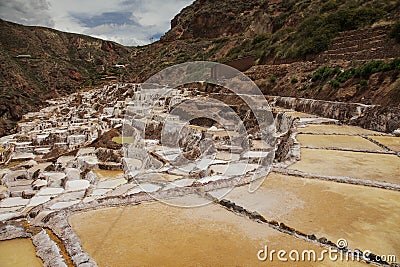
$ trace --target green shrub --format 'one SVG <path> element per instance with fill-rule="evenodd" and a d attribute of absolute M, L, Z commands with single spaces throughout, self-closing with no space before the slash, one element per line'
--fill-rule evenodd
<path fill-rule="evenodd" d="M 287 1 L 283 1 L 280 3 L 280 7 L 286 9 L 290 10 L 290 9 L 295 5 L 296 1 L 289 1 L 285 0 Z"/>
<path fill-rule="evenodd" d="M 320 80 L 323 80 L 334 77 L 336 74 L 340 73 L 340 68 L 336 67 L 337 68 L 332 68 L 325 66 L 318 68 L 316 72 L 313 74 L 312 79 L 313 82 Z"/>
<path fill-rule="evenodd" d="M 306 84 L 304 85 L 298 90 L 302 91 L 306 90 L 308 87 Z"/>
<path fill-rule="evenodd" d="M 366 85 L 367 87 L 367 82 L 368 84 L 367 80 L 363 79 L 360 81 L 360 85 L 365 87 Z"/>
<path fill-rule="evenodd" d="M 355 70 L 352 68 L 350 69 L 349 69 L 339 73 L 336 78 L 340 83 L 343 83 L 350 79 L 354 77 Z"/>
<path fill-rule="evenodd" d="M 213 40 L 213 43 L 217 43 L 215 44 L 221 43 L 225 43 L 230 40 L 228 39 L 230 38 L 225 37 L 220 37 L 222 38 L 217 38 Z"/>
<path fill-rule="evenodd" d="M 270 78 L 270 82 L 273 83 L 275 83 L 277 79 L 275 76 L 271 76 Z"/>
<path fill-rule="evenodd" d="M 326 12 L 334 9 L 337 8 L 338 4 L 336 1 L 337 0 L 331 0 L 322 5 L 320 12 L 323 13 L 325 13 Z"/>
<path fill-rule="evenodd" d="M 277 16 L 272 19 L 272 24 L 273 32 L 275 32 L 282 28 L 286 21 L 287 21 L 289 14 L 285 13 L 283 13 Z"/>
<path fill-rule="evenodd" d="M 332 68 L 325 66 L 318 68 L 314 73 L 311 79 L 314 82 L 318 81 L 322 81 L 333 78 L 339 83 L 343 83 L 350 79 L 355 78 L 363 78 L 367 79 L 374 73 L 390 71 L 395 70 L 400 70 L 400 58 L 396 58 L 389 62 L 379 61 L 371 61 L 362 66 L 356 68 L 352 68 L 342 71 L 338 67 Z"/>
<path fill-rule="evenodd" d="M 269 35 L 271 34 L 262 34 L 258 35 L 253 39 L 252 44 L 255 45 L 263 42 L 269 40 L 271 36 Z"/>
<path fill-rule="evenodd" d="M 296 84 L 298 81 L 299 80 L 295 77 L 294 76 L 291 80 L 292 85 L 293 84 Z"/>
<path fill-rule="evenodd" d="M 339 88 L 340 84 L 337 80 L 331 80 L 330 83 L 331 86 L 335 88 Z"/>

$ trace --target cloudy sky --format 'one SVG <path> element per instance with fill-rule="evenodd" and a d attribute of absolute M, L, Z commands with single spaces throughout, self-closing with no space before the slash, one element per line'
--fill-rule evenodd
<path fill-rule="evenodd" d="M 195 0 L 0 0 L 0 17 L 6 20 L 26 25 L 37 25 L 49 27 L 68 32 L 80 33 L 118 42 L 125 45 L 143 45 L 159 39 L 170 27 L 170 20 L 183 8 L 191 4 Z"/>

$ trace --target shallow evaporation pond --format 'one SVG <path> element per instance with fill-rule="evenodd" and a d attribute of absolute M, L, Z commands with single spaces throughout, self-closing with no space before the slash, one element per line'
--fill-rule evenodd
<path fill-rule="evenodd" d="M 299 129 L 299 132 L 304 133 L 330 134 L 356 135 L 362 134 L 369 135 L 381 135 L 381 133 L 369 130 L 364 129 L 360 127 L 354 126 L 343 125 L 329 124 L 311 124 L 307 126 L 307 127 Z"/>
<path fill-rule="evenodd" d="M 135 139 L 131 136 L 127 137 L 119 136 L 120 137 L 116 137 L 112 138 L 112 141 L 119 144 L 129 144 L 133 143 Z"/>
<path fill-rule="evenodd" d="M 309 146 L 321 148 L 328 148 L 351 149 L 357 150 L 376 151 L 380 151 L 384 152 L 385 150 L 379 146 L 365 139 L 360 136 L 334 135 L 322 135 L 304 134 L 300 134 L 296 137 L 302 146 Z"/>
<path fill-rule="evenodd" d="M 398 152 L 400 152 L 400 137 L 390 136 L 370 136 L 370 138 L 371 138 L 386 146 L 392 150 Z"/>
<path fill-rule="evenodd" d="M 248 185 L 237 187 L 223 197 L 250 210 L 255 210 L 267 218 L 281 222 L 307 234 L 313 233 L 318 237 L 325 237 L 335 243 L 340 237 L 346 239 L 351 249 L 357 248 L 363 251 L 369 250 L 379 255 L 400 255 L 400 196 L 400 192 L 369 187 L 312 179 L 306 179 L 283 175 L 271 172 L 257 191 L 250 194 Z M 225 192 L 221 189 L 210 192 L 213 196 L 217 197 Z"/>
<path fill-rule="evenodd" d="M 336 176 L 344 176 L 368 180 L 400 184 L 400 179 L 399 175 L 400 171 L 400 158 L 395 155 L 343 151 L 316 149 L 301 148 L 301 160 L 290 166 L 289 169 L 298 170 L 303 172 L 321 175 Z"/>
<path fill-rule="evenodd" d="M 301 112 L 293 111 L 289 111 L 285 112 L 285 114 L 292 117 L 305 118 L 314 118 L 318 117 L 314 115 Z"/>
<path fill-rule="evenodd" d="M 320 246 L 286 235 L 267 226 L 237 215 L 214 203 L 195 208 L 187 208 L 175 207 L 157 202 L 133 206 L 108 208 L 73 214 L 69 219 L 70 224 L 81 240 L 83 249 L 92 256 L 99 266 L 243 266 L 265 266 L 271 262 L 260 262 L 257 258 L 257 252 L 266 245 L 271 249 L 284 249 L 288 251 L 295 249 L 301 251 L 305 249 L 315 249 L 318 254 L 321 250 Z M 296 266 L 336 266 L 334 262 L 325 261 L 321 262 L 296 262 Z M 195 196 L 187 196 L 183 203 L 203 201 Z M 275 259 L 273 266 L 287 266 L 287 263 L 280 263 Z M 360 266 L 351 264 L 348 266 Z"/>
<path fill-rule="evenodd" d="M 93 173 L 95 173 L 99 179 L 100 180 L 108 179 L 112 179 L 122 177 L 124 176 L 124 172 L 120 170 L 93 170 Z"/>
<path fill-rule="evenodd" d="M 36 267 L 43 266 L 42 261 L 36 256 L 35 252 L 35 248 L 32 243 L 31 239 L 25 238 L 20 238 L 16 239 L 8 240 L 4 241 L 0 241 L 0 267 L 25 267 L 27 266 L 32 267 Z"/>

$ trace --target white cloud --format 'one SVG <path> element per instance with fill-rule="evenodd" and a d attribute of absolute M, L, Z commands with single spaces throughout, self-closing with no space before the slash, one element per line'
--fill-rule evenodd
<path fill-rule="evenodd" d="M 58 0 L 0 0 L 0 18 L 27 25 L 37 25 L 51 27 L 59 30 L 90 35 L 104 39 L 111 40 L 127 45 L 142 45 L 147 44 L 159 37 L 169 29 L 170 25 L 170 21 L 180 10 L 195 0 L 110 0 L 106 1 L 92 0 L 70 0 L 66 1 Z"/>
<path fill-rule="evenodd" d="M 0 17 L 11 21 L 28 25 L 40 25 L 48 27 L 54 27 L 54 22 L 49 11 L 51 5 L 45 0 L 28 0 L 30 1 L 22 0 L 0 0 Z"/>

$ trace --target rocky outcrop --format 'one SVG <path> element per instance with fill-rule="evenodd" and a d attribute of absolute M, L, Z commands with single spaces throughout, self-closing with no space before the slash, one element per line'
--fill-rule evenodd
<path fill-rule="evenodd" d="M 269 97 L 270 104 L 298 111 L 338 120 L 344 123 L 355 125 L 368 129 L 378 131 L 391 133 L 400 127 L 400 109 L 396 107 L 386 107 L 371 105 L 365 105 L 357 103 L 351 103 L 328 101 L 300 98 L 282 97 L 278 97 Z"/>
<path fill-rule="evenodd" d="M 366 111 L 374 107 L 370 105 L 366 105 L 355 103 L 349 103 L 319 100 L 299 98 L 285 97 L 269 97 L 270 101 L 275 105 L 281 107 L 316 115 L 323 117 L 330 118 L 342 121 L 346 121 L 353 120 L 359 117 Z"/>
<path fill-rule="evenodd" d="M 116 150 L 122 148 L 122 145 L 117 143 L 111 140 L 115 137 L 117 137 L 121 136 L 121 134 L 119 130 L 115 129 L 112 129 L 103 134 L 89 145 L 92 147 L 101 148 L 99 147 Z"/>
<path fill-rule="evenodd" d="M 359 117 L 351 122 L 352 125 L 357 125 L 364 128 L 384 132 L 391 133 L 400 128 L 400 107 L 388 107 L 376 106 L 367 110 Z"/>
<path fill-rule="evenodd" d="M 283 162 L 290 159 L 294 156 L 290 153 L 294 145 L 293 128 L 294 130 L 295 125 L 294 125 L 296 118 L 291 117 L 287 116 L 283 113 L 278 113 L 276 116 L 275 123 L 277 131 L 277 135 L 275 155 L 275 161 L 279 162 Z"/>

